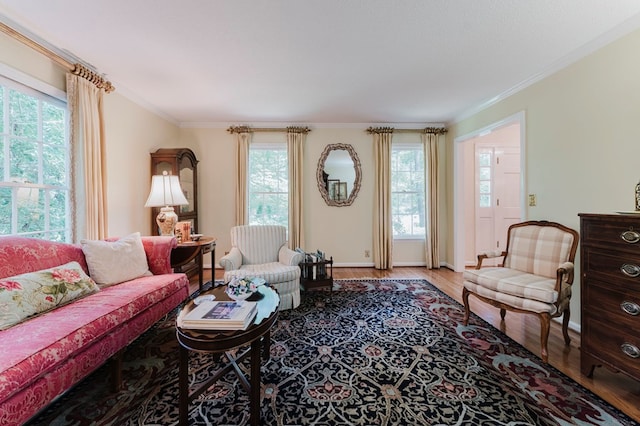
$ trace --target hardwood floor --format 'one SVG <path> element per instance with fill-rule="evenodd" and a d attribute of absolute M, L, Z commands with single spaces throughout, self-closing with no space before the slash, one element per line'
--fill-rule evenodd
<path fill-rule="evenodd" d="M 549 363 L 560 371 L 631 417 L 640 423 L 640 383 L 620 373 L 616 373 L 603 367 L 597 367 L 592 378 L 584 377 L 580 371 L 580 335 L 570 330 L 571 340 L 570 346 L 565 346 L 560 326 L 557 322 L 552 322 L 548 345 L 549 353 Z M 397 267 L 390 271 L 384 271 L 371 268 L 343 268 L 333 267 L 334 279 L 385 278 L 421 278 L 426 279 L 461 304 L 462 280 L 462 273 L 457 273 L 445 268 L 437 270 L 429 270 L 419 267 Z M 504 322 L 500 321 L 499 310 L 483 303 L 472 297 L 470 302 L 472 311 L 535 354 L 539 354 L 540 346 L 540 324 L 535 316 L 508 312 Z M 216 279 L 222 279 L 223 271 L 218 269 L 215 272 Z M 205 280 L 211 279 L 211 270 L 205 270 Z M 197 288 L 197 281 L 192 281 L 192 292 Z"/>

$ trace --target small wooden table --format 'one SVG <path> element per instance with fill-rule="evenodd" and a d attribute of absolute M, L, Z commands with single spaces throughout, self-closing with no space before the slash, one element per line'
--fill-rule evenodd
<path fill-rule="evenodd" d="M 177 247 L 172 250 L 171 255 L 171 265 L 175 272 L 184 272 L 188 275 L 193 275 L 189 273 L 195 268 L 183 268 L 191 262 L 195 260 L 195 267 L 199 276 L 199 287 L 201 291 L 204 283 L 203 264 L 204 254 L 211 252 L 211 258 L 212 270 L 215 269 L 215 256 L 216 238 L 212 237 L 202 237 L 197 241 L 191 241 L 179 243 Z"/>
<path fill-rule="evenodd" d="M 329 288 L 330 292 L 330 300 L 332 300 L 333 282 L 333 275 L 332 271 L 333 267 L 333 258 L 331 257 L 330 259 L 313 262 L 305 262 L 307 261 L 300 262 L 301 273 L 300 284 L 305 291 L 310 291 Z M 324 273 L 322 274 L 318 274 L 313 272 L 315 269 L 317 272 L 318 267 L 323 267 Z M 327 265 L 329 269 L 327 272 Z"/>
<path fill-rule="evenodd" d="M 265 285 L 258 288 L 258 292 L 262 295 L 262 299 L 258 301 L 258 312 L 251 325 L 245 330 L 220 331 L 184 329 L 176 325 L 176 333 L 179 346 L 179 425 L 188 425 L 189 403 L 200 395 L 221 377 L 232 370 L 236 373 L 243 387 L 250 397 L 250 425 L 260 425 L 260 383 L 261 356 L 269 360 L 270 340 L 270 330 L 277 320 L 280 298 L 275 290 Z M 196 386 L 194 390 L 190 393 L 189 376 L 189 351 L 224 354 L 229 361 L 227 365 L 220 369 L 212 376 Z M 216 300 L 231 300 L 224 291 L 227 286 L 221 286 L 211 290 L 207 290 L 201 294 L 213 294 Z M 250 380 L 246 378 L 238 364 L 248 355 L 250 355 Z M 191 300 L 184 303 L 178 318 L 195 308 L 195 303 Z M 250 348 L 233 357 L 229 350 L 250 344 Z"/>

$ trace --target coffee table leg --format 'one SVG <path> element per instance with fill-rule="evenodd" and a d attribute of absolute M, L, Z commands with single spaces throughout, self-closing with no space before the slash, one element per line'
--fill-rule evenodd
<path fill-rule="evenodd" d="M 180 345 L 179 350 L 179 424 L 182 426 L 188 426 L 189 401 L 189 388 L 188 359 L 189 357 L 188 350 Z"/>
<path fill-rule="evenodd" d="M 250 400 L 250 424 L 253 426 L 258 426 L 260 423 L 260 401 L 261 381 L 261 377 L 260 373 L 261 369 L 261 339 L 257 338 L 251 344 L 251 373 L 250 381 L 251 385 Z"/>
<path fill-rule="evenodd" d="M 270 359 L 270 330 L 265 333 L 265 334 L 263 338 L 263 348 L 262 353 L 263 351 L 263 357 L 266 361 Z"/>

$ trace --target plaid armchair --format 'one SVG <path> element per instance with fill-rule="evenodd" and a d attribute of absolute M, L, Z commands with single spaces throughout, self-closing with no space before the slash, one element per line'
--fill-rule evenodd
<path fill-rule="evenodd" d="M 551 318 L 564 315 L 562 327 L 565 343 L 569 345 L 568 325 L 570 314 L 571 285 L 574 277 L 574 262 L 579 236 L 578 232 L 555 222 L 541 221 L 530 221 L 511 225 L 508 230 L 507 248 L 504 252 L 479 254 L 476 269 L 464 271 L 464 284 L 462 298 L 465 309 L 464 324 L 467 325 L 470 313 L 469 296 L 473 295 L 479 299 L 500 309 L 501 318 L 504 319 L 507 310 L 523 313 L 530 313 L 538 316 L 541 324 L 541 357 L 544 362 L 548 362 L 547 344 Z M 482 268 L 483 259 L 504 256 L 502 266 Z"/>

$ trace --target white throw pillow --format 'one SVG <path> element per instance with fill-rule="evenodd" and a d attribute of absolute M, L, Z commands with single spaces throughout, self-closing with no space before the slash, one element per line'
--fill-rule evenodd
<path fill-rule="evenodd" d="M 100 286 L 103 287 L 127 281 L 143 276 L 152 275 L 149 269 L 145 252 L 139 232 L 138 232 L 114 241 L 90 240 L 81 240 L 82 249 L 84 253 L 91 278 Z"/>

